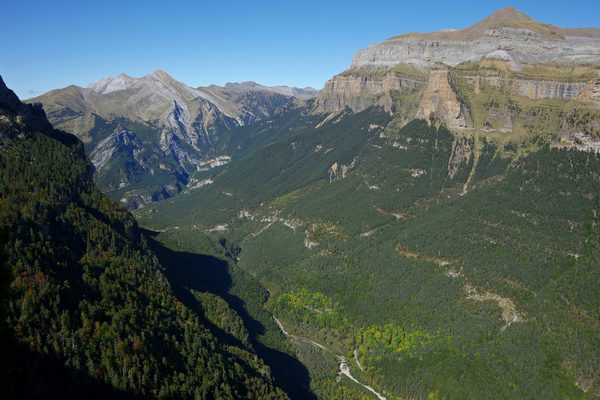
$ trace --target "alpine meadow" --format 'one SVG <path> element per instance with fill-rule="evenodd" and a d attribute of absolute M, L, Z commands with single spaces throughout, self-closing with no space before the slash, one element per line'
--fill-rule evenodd
<path fill-rule="evenodd" d="M 400 33 L 356 51 L 349 67 L 322 83 L 320 89 L 253 82 L 190 85 L 159 69 L 136 77 L 123 73 L 82 86 L 75 84 L 26 96 L 26 85 L 15 89 L 25 100 L 6 86 L 25 72 L 11 66 L 0 83 L 0 398 L 13 399 L 362 399 L 600 399 L 600 27 L 568 28 L 538 21 L 512 6 L 500 5 L 498 10 L 466 28 L 402 33 L 402 18 L 388 28 Z M 218 13 L 206 27 L 188 25 L 188 15 L 164 21 L 164 29 L 184 29 L 187 52 L 193 50 L 196 29 L 207 31 L 219 20 L 234 32 L 218 32 L 225 44 L 236 31 L 235 22 Z M 273 11 L 273 39 L 251 50 L 268 75 L 280 67 L 259 57 L 279 42 L 285 60 L 286 30 L 277 38 L 282 16 Z M 478 14 L 484 6 L 461 2 L 471 13 L 435 16 L 449 27 Z M 172 65 L 159 40 L 147 49 L 155 64 Z M 56 57 L 85 51 L 60 45 L 63 29 L 56 26 Z M 135 51 L 110 58 L 111 71 L 135 60 Z M 574 15 L 600 15 L 599 5 L 589 1 L 587 8 L 573 4 Z M 238 71 L 210 53 L 201 61 L 227 71 Z M 318 18 L 301 22 L 307 31 L 320 27 Z M 113 29 L 132 33 L 141 20 Z M 80 7 L 73 13 L 88 21 L 95 17 Z M 10 47 L 0 44 L 2 59 L 12 57 Z M 368 11 L 384 4 L 362 4 Z M 17 63 L 26 48 L 14 54 Z M 17 64 L 0 61 L 0 68 Z"/>

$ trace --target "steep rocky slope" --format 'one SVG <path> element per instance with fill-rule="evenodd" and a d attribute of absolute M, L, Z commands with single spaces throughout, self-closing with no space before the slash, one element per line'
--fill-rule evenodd
<path fill-rule="evenodd" d="M 270 88 L 253 83 L 231 84 L 221 87 L 192 88 L 174 79 L 164 72 L 159 70 L 138 79 L 122 74 L 116 77 L 106 77 L 84 88 L 73 86 L 52 91 L 28 101 L 42 104 L 52 124 L 56 127 L 73 133 L 83 140 L 97 170 L 97 182 L 103 190 L 133 209 L 149 202 L 168 197 L 183 190 L 196 172 L 214 164 L 213 159 L 229 160 L 222 132 L 264 119 L 293 106 L 297 98 L 310 98 L 315 90 L 284 87 Z"/>
<path fill-rule="evenodd" d="M 469 28 L 456 31 L 444 31 L 424 34 L 414 33 L 393 37 L 357 53 L 349 69 L 329 80 L 317 97 L 315 109 L 319 112 L 338 112 L 347 106 L 356 112 L 375 105 L 399 114 L 407 122 L 414 118 L 427 119 L 432 117 L 442 121 L 454 131 L 472 131 L 489 136 L 514 138 L 539 134 L 541 129 L 556 141 L 560 137 L 563 143 L 577 145 L 572 136 L 574 130 L 588 142 L 594 143 L 599 139 L 593 133 L 600 120 L 600 29 L 565 29 L 541 23 L 510 7 L 501 10 Z M 568 121 L 581 114 L 586 114 L 586 122 L 579 121 L 577 130 Z"/>

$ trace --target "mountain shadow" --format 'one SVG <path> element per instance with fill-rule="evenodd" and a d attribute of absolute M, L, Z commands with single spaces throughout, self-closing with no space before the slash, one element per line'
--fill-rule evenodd
<path fill-rule="evenodd" d="M 13 340 L 4 338 L 2 346 L 11 346 L 0 351 L 2 371 L 0 381 L 0 398 L 5 399 L 100 399 L 141 399 L 146 398 L 131 391 L 121 390 L 100 379 L 92 377 L 82 369 L 66 367 L 64 359 L 53 354 L 45 354 L 32 351 L 26 345 L 18 344 Z"/>
<path fill-rule="evenodd" d="M 179 300 L 191 309 L 197 312 L 205 324 L 217 337 L 226 342 L 244 347 L 244 345 L 222 330 L 216 327 L 204 318 L 200 309 L 190 290 L 210 293 L 218 296 L 227 302 L 228 306 L 240 316 L 250 336 L 250 342 L 256 354 L 268 364 L 276 384 L 287 393 L 291 399 L 317 399 L 310 389 L 310 377 L 307 369 L 300 361 L 290 355 L 262 344 L 257 338 L 265 332 L 263 324 L 248 313 L 244 301 L 238 297 L 229 293 L 232 283 L 227 261 L 211 256 L 187 252 L 173 251 L 148 235 L 148 236 L 150 246 L 165 269 L 165 274 L 175 294 Z"/>

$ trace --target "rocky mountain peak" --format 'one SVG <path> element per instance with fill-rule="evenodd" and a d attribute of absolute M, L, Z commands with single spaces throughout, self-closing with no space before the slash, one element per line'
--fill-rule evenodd
<path fill-rule="evenodd" d="M 513 23 L 516 21 L 533 21 L 533 19 L 523 12 L 519 11 L 514 6 L 508 6 L 495 12 L 481 22 L 487 25 L 504 26 L 507 24 Z"/>
<path fill-rule="evenodd" d="M 125 74 L 101 79 L 84 88 L 72 86 L 50 92 L 29 102 L 41 102 L 55 126 L 74 133 L 84 140 L 97 170 L 98 181 L 105 190 L 125 192 L 120 199 L 126 206 L 135 207 L 176 193 L 188 184 L 188 177 L 197 170 L 204 168 L 205 159 L 226 146 L 229 139 L 222 133 L 232 128 L 271 118 L 278 113 L 296 106 L 296 100 L 314 96 L 314 91 L 285 87 L 267 87 L 253 82 L 193 88 L 175 79 L 161 69 L 140 77 L 132 77 Z M 135 188 L 135 182 L 140 182 L 141 176 L 158 183 L 141 191 Z M 144 147 L 136 145 L 140 141 L 144 138 Z M 154 175 L 157 171 L 170 171 L 165 173 Z"/>
<path fill-rule="evenodd" d="M 538 36 L 550 39 L 564 39 L 563 35 L 556 30 L 552 26 L 535 20 L 526 14 L 511 6 L 499 10 L 476 24 L 460 32 L 468 38 L 474 38 L 481 35 L 490 34 L 489 30 L 503 29 L 503 28 L 527 31 L 532 32 Z"/>
<path fill-rule="evenodd" d="M 159 79 L 163 81 L 174 81 L 176 80 L 169 75 L 169 74 L 164 71 L 160 69 L 156 69 L 158 70 L 153 71 L 149 76 L 158 78 Z"/>
<path fill-rule="evenodd" d="M 87 88 L 99 94 L 104 94 L 117 91 L 124 90 L 130 88 L 135 82 L 137 80 L 124 73 L 122 73 L 114 78 L 109 76 L 102 78 L 99 80 L 88 85 Z"/>

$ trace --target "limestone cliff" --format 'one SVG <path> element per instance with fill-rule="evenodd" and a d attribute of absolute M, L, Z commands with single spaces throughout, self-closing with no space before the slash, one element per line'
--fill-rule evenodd
<path fill-rule="evenodd" d="M 423 72 L 412 68 L 404 68 L 400 66 L 392 69 L 352 69 L 336 76 L 327 82 L 317 96 L 317 109 L 321 112 L 336 112 L 348 107 L 355 111 L 361 111 L 371 106 L 376 105 L 381 107 L 388 111 L 394 109 L 395 103 L 394 94 L 413 94 L 421 89 L 425 85 L 427 77 Z"/>

